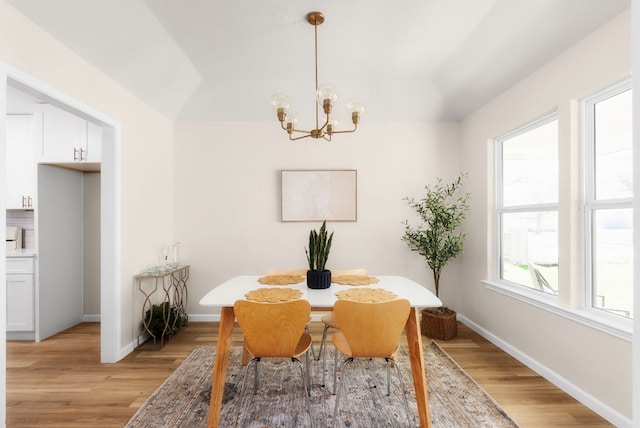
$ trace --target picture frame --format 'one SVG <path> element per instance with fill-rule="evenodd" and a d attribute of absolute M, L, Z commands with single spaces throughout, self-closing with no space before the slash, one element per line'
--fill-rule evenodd
<path fill-rule="evenodd" d="M 283 222 L 320 221 L 357 221 L 357 170 L 281 170 L 281 218 Z"/>

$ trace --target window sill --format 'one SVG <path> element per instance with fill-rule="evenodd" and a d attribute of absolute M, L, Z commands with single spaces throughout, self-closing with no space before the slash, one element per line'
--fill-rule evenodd
<path fill-rule="evenodd" d="M 593 310 L 569 308 L 560 306 L 557 297 L 518 286 L 500 282 L 493 280 L 483 280 L 482 282 L 487 289 L 491 290 L 526 303 L 600 331 L 629 342 L 632 342 L 633 334 L 633 320 L 623 318 Z"/>

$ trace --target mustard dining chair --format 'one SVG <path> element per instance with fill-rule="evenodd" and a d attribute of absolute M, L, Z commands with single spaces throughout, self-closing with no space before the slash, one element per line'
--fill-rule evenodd
<path fill-rule="evenodd" d="M 325 387 L 326 363 L 326 359 L 325 350 L 328 328 L 339 329 L 339 326 L 336 320 L 333 312 L 329 312 L 321 317 L 321 321 L 324 323 L 324 327 L 319 351 L 316 360 L 323 358 L 322 381 L 322 386 Z M 347 276 L 368 276 L 368 270 L 361 268 L 353 269 L 332 270 L 332 277 Z M 333 392 L 335 395 L 335 384 L 334 382 Z"/>
<path fill-rule="evenodd" d="M 390 372 L 389 367 L 392 363 L 396 367 L 404 398 L 404 405 L 408 421 L 410 421 L 408 406 L 401 375 L 397 362 L 396 355 L 399 348 L 399 340 L 409 316 L 411 308 L 410 302 L 404 298 L 385 302 L 367 303 L 344 300 L 335 301 L 334 308 L 335 317 L 340 327 L 340 331 L 334 333 L 332 340 L 336 348 L 334 363 L 334 386 L 337 390 L 333 420 L 334 427 L 338 417 L 342 386 L 346 375 L 346 366 L 356 358 L 363 358 L 368 359 L 379 358 L 384 359 L 387 364 L 387 395 L 390 396 Z M 341 380 L 337 387 L 338 352 L 346 356 L 341 368 Z"/>
<path fill-rule="evenodd" d="M 241 392 L 240 409 L 243 404 L 247 379 L 251 363 L 255 366 L 254 387 L 254 395 L 257 391 L 258 385 L 258 363 L 264 358 L 290 359 L 299 366 L 302 380 L 305 398 L 311 424 L 313 426 L 308 384 L 308 354 L 312 341 L 311 336 L 303 331 L 310 315 L 311 305 L 305 300 L 292 300 L 287 302 L 269 303 L 240 300 L 235 302 L 234 307 L 235 316 L 244 336 L 245 347 L 253 357 L 246 366 Z M 299 359 L 303 354 L 306 358 L 306 365 Z"/>
<path fill-rule="evenodd" d="M 301 276 L 306 277 L 306 273 L 308 269 L 278 269 L 270 268 L 265 270 L 264 276 Z M 315 350 L 312 342 L 311 349 L 311 353 L 313 358 L 319 361 L 319 354 L 316 359 Z M 308 322 L 305 328 L 305 333 L 310 333 L 308 323 L 312 321 L 310 316 Z"/>

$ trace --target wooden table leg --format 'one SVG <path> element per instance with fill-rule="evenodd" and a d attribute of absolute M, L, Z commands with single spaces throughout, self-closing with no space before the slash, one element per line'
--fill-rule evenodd
<path fill-rule="evenodd" d="M 408 346 L 417 405 L 420 426 L 424 428 L 431 427 L 427 387 L 426 382 L 424 361 L 423 360 L 423 350 L 419 319 L 419 313 L 417 308 L 412 308 L 408 319 L 406 323 L 405 329 Z"/>
<path fill-rule="evenodd" d="M 222 399 L 230 350 L 235 319 L 233 307 L 223 307 L 221 313 L 218 340 L 214 365 L 208 423 L 208 428 L 217 427 L 221 410 Z"/>

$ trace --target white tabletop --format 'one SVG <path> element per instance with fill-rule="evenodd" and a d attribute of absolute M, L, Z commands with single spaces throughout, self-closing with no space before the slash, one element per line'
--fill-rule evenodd
<path fill-rule="evenodd" d="M 337 299 L 336 292 L 355 288 L 380 288 L 393 292 L 400 298 L 405 298 L 411 302 L 412 307 L 420 308 L 427 307 L 438 307 L 443 304 L 434 294 L 425 287 L 407 278 L 399 276 L 374 276 L 380 280 L 377 284 L 358 287 L 333 283 L 330 288 L 317 290 L 308 288 L 305 280 L 297 284 L 281 286 L 265 285 L 257 281 L 262 276 L 249 275 L 234 277 L 212 289 L 199 302 L 201 306 L 222 307 L 230 307 L 238 300 L 244 299 L 247 292 L 260 288 L 292 288 L 302 291 L 302 298 L 310 302 L 311 306 L 321 308 L 332 308 Z"/>

